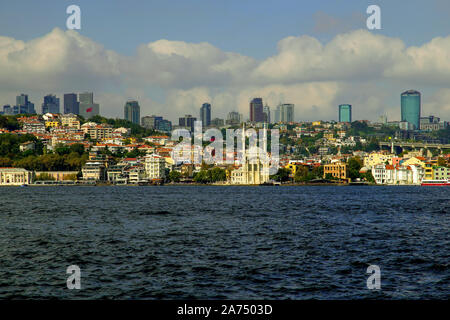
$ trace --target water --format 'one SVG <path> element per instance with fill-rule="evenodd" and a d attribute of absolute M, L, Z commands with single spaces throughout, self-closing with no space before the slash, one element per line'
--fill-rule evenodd
<path fill-rule="evenodd" d="M 67 298 L 86 299 L 109 298 L 134 299 L 325 299 L 446 299 L 450 298 L 449 249 L 449 188 L 427 187 L 224 187 L 166 186 L 162 187 L 56 187 L 0 188 L 0 298 Z M 366 269 L 371 263 L 381 267 L 381 290 L 368 290 Z M 66 268 L 75 264 L 81 268 L 81 290 L 68 290 Z"/>

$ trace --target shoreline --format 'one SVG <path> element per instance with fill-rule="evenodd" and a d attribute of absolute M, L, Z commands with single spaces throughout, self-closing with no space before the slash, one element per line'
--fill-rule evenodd
<path fill-rule="evenodd" d="M 365 184 L 356 184 L 320 183 L 290 183 L 275 185 L 268 185 L 270 184 L 263 185 L 241 184 L 213 184 L 191 183 L 170 183 L 159 185 L 154 185 L 124 184 L 114 184 L 101 183 L 97 184 L 39 184 L 17 185 L 0 185 L 0 189 L 2 187 L 166 187 L 174 187 L 178 186 L 195 187 L 201 186 L 216 187 L 296 187 L 325 186 L 329 187 L 332 186 L 342 187 L 351 186 L 376 186 L 380 187 L 387 186 L 397 187 L 402 186 L 422 186 L 417 184 L 400 185 L 372 184 L 369 183 Z"/>

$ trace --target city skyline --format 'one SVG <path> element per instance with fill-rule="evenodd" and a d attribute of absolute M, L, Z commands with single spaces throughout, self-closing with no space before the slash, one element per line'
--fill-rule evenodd
<path fill-rule="evenodd" d="M 214 106 L 215 117 L 225 119 L 229 111 L 237 111 L 247 117 L 248 104 L 253 97 L 262 97 L 264 102 L 274 110 L 278 104 L 293 103 L 298 111 L 294 120 L 335 120 L 335 105 L 346 103 L 354 105 L 353 118 L 375 121 L 385 113 L 390 120 L 401 120 L 399 93 L 414 88 L 422 93 L 422 115 L 435 115 L 445 119 L 450 119 L 450 67 L 447 56 L 450 46 L 449 28 L 437 28 L 407 31 L 400 23 L 406 19 L 403 6 L 380 2 L 383 20 L 383 30 L 370 31 L 365 28 L 366 6 L 352 1 L 338 8 L 330 3 L 328 8 L 307 4 L 309 28 L 288 24 L 284 27 L 278 26 L 267 39 L 259 39 L 255 47 L 232 41 L 230 32 L 226 31 L 214 38 L 213 33 L 188 36 L 168 27 L 152 30 L 150 37 L 145 35 L 146 21 L 127 47 L 122 44 L 127 41 L 125 33 L 117 33 L 113 43 L 104 32 L 95 30 L 92 17 L 102 13 L 99 8 L 84 1 L 79 1 L 84 18 L 81 31 L 65 31 L 65 4 L 51 7 L 44 3 L 36 12 L 47 9 L 52 19 L 41 22 L 33 29 L 27 22 L 18 29 L 7 24 L 1 29 L 0 74 L 0 105 L 11 104 L 19 92 L 24 92 L 37 104 L 49 93 L 55 94 L 61 99 L 65 93 L 91 91 L 96 93 L 96 102 L 102 106 L 102 115 L 121 118 L 124 103 L 130 96 L 140 102 L 142 115 L 162 114 L 174 123 L 184 114 L 198 115 L 198 109 L 206 100 Z M 425 9 L 419 2 L 412 2 L 408 7 L 408 13 L 412 15 L 419 11 L 426 16 L 439 12 L 446 3 L 436 0 L 433 5 Z M 241 25 L 241 11 L 227 12 L 230 27 Z M 201 1 L 187 8 L 179 19 L 186 19 L 205 3 Z M 258 38 L 255 30 L 241 27 L 250 43 Z M 286 1 L 293 9 L 285 15 L 304 14 L 297 4 Z M 264 17 L 272 6 L 265 3 L 256 9 Z M 353 13 L 358 13 L 360 19 L 354 19 L 350 25 L 342 25 L 345 17 L 352 17 Z M 438 15 L 426 21 L 446 23 L 444 17 Z M 19 4 L 7 8 L 11 14 L 23 7 Z M 0 15 L 3 24 L 10 19 L 3 9 Z M 111 5 L 111 15 L 117 15 L 118 5 Z M 148 6 L 142 2 L 132 10 Z M 167 22 L 173 21 L 173 16 L 166 14 Z M 231 1 L 230 7 L 239 6 Z M 161 10 L 162 4 L 154 4 Z"/>

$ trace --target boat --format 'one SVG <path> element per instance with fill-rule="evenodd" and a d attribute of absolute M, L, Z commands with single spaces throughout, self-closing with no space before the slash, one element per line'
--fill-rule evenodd
<path fill-rule="evenodd" d="M 450 180 L 422 180 L 421 186 L 450 186 Z"/>

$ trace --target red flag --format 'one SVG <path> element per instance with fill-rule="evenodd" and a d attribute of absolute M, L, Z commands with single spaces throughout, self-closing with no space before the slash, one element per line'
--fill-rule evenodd
<path fill-rule="evenodd" d="M 92 108 L 88 108 L 87 107 L 86 112 L 92 112 L 93 108 L 91 107 Z"/>

